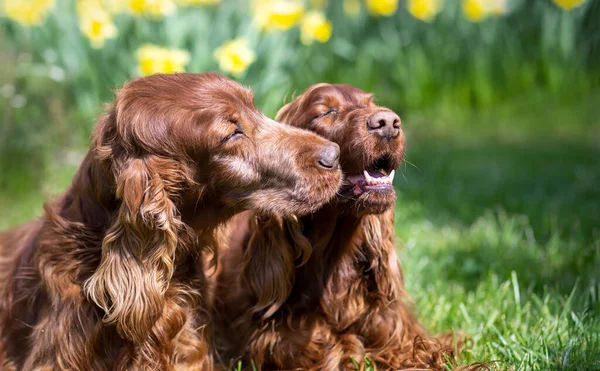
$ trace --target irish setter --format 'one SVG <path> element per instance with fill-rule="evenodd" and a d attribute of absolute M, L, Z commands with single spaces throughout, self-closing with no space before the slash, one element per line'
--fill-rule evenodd
<path fill-rule="evenodd" d="M 353 370 L 367 358 L 380 370 L 394 370 L 406 368 L 445 370 L 447 361 L 453 359 L 452 339 L 442 340 L 431 338 L 411 314 L 394 243 L 394 217 L 395 193 L 392 183 L 396 167 L 403 161 L 405 141 L 399 116 L 388 109 L 375 104 L 372 96 L 350 85 L 319 84 L 309 88 L 304 94 L 280 110 L 276 119 L 299 127 L 309 129 L 339 144 L 341 149 L 340 161 L 346 178 L 335 199 L 310 215 L 297 219 L 248 213 L 237 216 L 231 221 L 231 247 L 221 255 L 221 272 L 217 279 L 215 313 L 217 346 L 226 365 L 241 359 L 245 367 L 255 366 L 263 370 Z"/>
<path fill-rule="evenodd" d="M 338 164 L 339 147 L 315 134 L 270 120 L 255 108 L 251 92 L 223 76 L 210 74 L 156 75 L 128 82 L 117 94 L 115 102 L 97 124 L 90 149 L 67 191 L 45 209 L 45 216 L 0 235 L 0 337 L 0 364 L 6 369 L 41 370 L 177 369 L 211 370 L 213 364 L 208 335 L 210 328 L 202 253 L 205 248 L 215 246 L 215 229 L 240 210 L 251 209 L 266 213 L 293 215 L 312 212 L 335 195 L 342 179 Z"/>

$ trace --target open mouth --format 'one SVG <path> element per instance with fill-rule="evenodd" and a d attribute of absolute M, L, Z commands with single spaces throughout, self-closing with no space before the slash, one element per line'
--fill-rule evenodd
<path fill-rule="evenodd" d="M 394 192 L 393 182 L 395 171 L 392 167 L 390 159 L 386 156 L 382 156 L 375 161 L 366 169 L 360 174 L 347 175 L 345 181 L 345 189 L 355 197 L 357 197 L 368 191 L 377 192 Z"/>

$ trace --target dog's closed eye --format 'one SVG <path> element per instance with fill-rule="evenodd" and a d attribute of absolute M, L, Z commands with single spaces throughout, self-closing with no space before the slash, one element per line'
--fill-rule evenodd
<path fill-rule="evenodd" d="M 236 127 L 232 132 L 222 139 L 221 144 L 224 144 L 243 137 L 244 133 L 242 129 L 238 127 Z"/>
<path fill-rule="evenodd" d="M 338 113 L 338 109 L 336 107 L 333 107 L 329 108 L 325 111 L 319 114 L 312 119 L 315 120 L 331 115 L 335 115 Z"/>

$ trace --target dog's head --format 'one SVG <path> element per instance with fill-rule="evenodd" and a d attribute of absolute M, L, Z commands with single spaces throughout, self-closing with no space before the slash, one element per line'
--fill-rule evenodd
<path fill-rule="evenodd" d="M 405 141 L 399 116 L 387 108 L 376 105 L 372 95 L 350 85 L 317 84 L 308 88 L 302 95 L 282 108 L 277 115 L 277 120 L 302 128 L 311 130 L 338 144 L 341 150 L 340 161 L 345 178 L 337 199 L 340 203 L 346 201 L 354 203 L 346 209 L 359 213 L 380 213 L 394 206 L 395 198 L 395 191 L 392 183 L 396 169 L 404 157 Z"/>
<path fill-rule="evenodd" d="M 119 92 L 108 122 L 99 128 L 97 148 L 102 151 L 110 147 L 108 155 L 113 157 L 114 167 L 118 169 L 127 160 L 160 158 L 179 162 L 176 166 L 190 176 L 193 182 L 179 185 L 183 199 L 209 199 L 225 208 L 254 209 L 268 213 L 303 214 L 313 211 L 334 196 L 340 177 L 338 162 L 339 150 L 337 145 L 309 132 L 278 123 L 266 117 L 254 106 L 252 93 L 234 81 L 214 73 L 195 74 L 156 75 L 128 82 Z"/>
<path fill-rule="evenodd" d="M 310 213 L 335 196 L 341 181 L 338 145 L 310 132 L 275 122 L 267 118 L 254 106 L 251 92 L 229 79 L 215 73 L 195 74 L 154 75 L 129 82 L 118 92 L 114 104 L 97 125 L 90 154 L 108 176 L 109 190 L 91 185 L 105 199 L 112 197 L 117 208 L 102 244 L 102 260 L 98 268 L 85 284 L 87 296 L 106 312 L 105 322 L 116 324 L 120 335 L 137 342 L 143 342 L 163 310 L 164 297 L 175 268 L 175 252 L 179 245 L 191 250 L 197 239 L 189 225 L 210 230 L 210 223 L 218 222 L 240 210 L 253 209 L 261 212 L 288 215 Z M 82 168 L 80 174 L 90 169 Z"/>

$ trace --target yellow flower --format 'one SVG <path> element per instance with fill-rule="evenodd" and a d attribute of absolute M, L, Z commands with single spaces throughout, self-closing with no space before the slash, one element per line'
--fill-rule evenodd
<path fill-rule="evenodd" d="M 254 0 L 254 7 L 255 21 L 259 28 L 264 31 L 283 30 L 287 30 L 294 26 L 302 17 L 304 13 L 304 3 L 300 0 Z"/>
<path fill-rule="evenodd" d="M 55 4 L 56 0 L 3 0 L 3 9 L 6 16 L 25 26 L 31 26 L 40 25 L 45 19 L 50 10 Z"/>
<path fill-rule="evenodd" d="M 393 15 L 396 11 L 398 6 L 398 0 L 367 0 L 366 3 L 367 9 L 369 13 L 375 16 L 389 16 Z"/>
<path fill-rule="evenodd" d="M 440 9 L 440 0 L 409 0 L 408 5 L 408 10 L 411 15 L 420 20 L 425 21 L 429 21 L 433 19 Z"/>
<path fill-rule="evenodd" d="M 586 1 L 584 0 L 553 0 L 555 4 L 562 8 L 563 9 L 569 11 L 576 7 L 577 7 L 581 5 Z"/>
<path fill-rule="evenodd" d="M 82 8 L 87 4 L 92 3 L 100 7 L 106 11 L 111 14 L 116 14 L 127 10 L 127 4 L 122 0 L 77 0 L 77 5 L 78 11 L 86 9 Z"/>
<path fill-rule="evenodd" d="M 501 15 L 506 14 L 507 10 L 508 10 L 507 5 L 507 0 L 489 0 L 488 5 L 488 11 L 492 14 L 496 16 L 500 16 Z"/>
<path fill-rule="evenodd" d="M 311 45 L 315 40 L 321 43 L 325 43 L 330 39 L 332 31 L 332 25 L 330 21 L 328 21 L 323 13 L 319 11 L 311 11 L 304 16 L 301 22 L 301 42 L 305 45 Z"/>
<path fill-rule="evenodd" d="M 170 14 L 175 10 L 175 5 L 172 0 L 127 0 L 127 8 L 132 14 L 137 15 L 147 15 L 153 17 L 158 17 Z"/>
<path fill-rule="evenodd" d="M 485 2 L 482 0 L 463 0 L 463 7 L 462 5 L 463 12 L 467 19 L 473 22 L 479 22 L 483 20 L 487 15 L 487 8 Z"/>
<path fill-rule="evenodd" d="M 101 7 L 99 3 L 92 1 L 86 1 L 81 4 L 78 3 L 79 25 L 82 32 L 90 41 L 93 48 L 101 48 L 104 44 L 106 39 L 108 39 L 116 37 L 117 29 L 109 13 Z"/>
<path fill-rule="evenodd" d="M 256 57 L 255 53 L 249 47 L 245 39 L 235 39 L 225 43 L 214 51 L 214 56 L 218 63 L 220 69 L 224 72 L 233 74 L 238 76 L 244 73 L 250 64 L 251 64 L 255 61 Z"/>
<path fill-rule="evenodd" d="M 186 66 L 190 60 L 190 56 L 188 52 L 184 50 L 174 49 L 169 49 L 150 44 L 146 44 L 137 50 L 136 55 L 138 62 L 138 70 L 141 75 L 150 75 L 158 73 L 171 73 L 184 71 Z"/>
<path fill-rule="evenodd" d="M 349 15 L 350 16 L 356 16 L 360 13 L 361 7 L 360 0 L 344 0 L 343 7 L 345 14 Z"/>
<path fill-rule="evenodd" d="M 207 6 L 214 5 L 218 4 L 222 2 L 222 0 L 175 0 L 175 1 L 178 5 L 185 6 Z"/>

